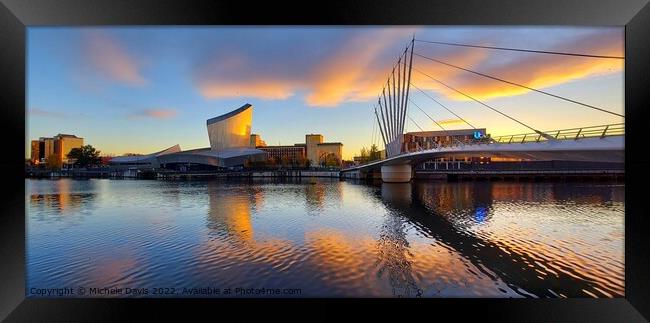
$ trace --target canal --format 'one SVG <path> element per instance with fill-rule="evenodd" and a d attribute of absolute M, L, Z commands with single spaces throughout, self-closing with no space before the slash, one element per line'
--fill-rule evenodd
<path fill-rule="evenodd" d="M 596 182 L 552 183 L 544 182 L 464 182 L 416 181 L 406 184 L 372 184 L 334 179 L 275 180 L 267 179 L 191 181 L 76 179 L 41 180 L 26 179 L 27 297 L 41 297 L 45 289 L 72 288 L 74 297 L 380 297 L 624 297 L 624 183 Z"/>

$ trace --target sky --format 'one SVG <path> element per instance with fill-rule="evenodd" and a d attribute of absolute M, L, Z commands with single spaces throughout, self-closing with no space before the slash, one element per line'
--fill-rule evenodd
<path fill-rule="evenodd" d="M 28 158 L 30 140 L 65 133 L 77 135 L 106 155 L 155 152 L 177 144 L 184 150 L 209 147 L 205 121 L 249 103 L 254 106 L 252 132 L 261 135 L 268 145 L 290 145 L 304 142 L 305 134 L 321 133 L 327 142 L 343 142 L 343 159 L 349 159 L 374 143 L 382 147 L 373 109 L 391 70 L 413 37 L 417 40 L 615 56 L 624 56 L 624 29 L 620 27 L 451 26 L 331 27 L 174 27 L 29 27 L 27 50 L 27 130 L 25 147 Z M 477 128 L 485 128 L 492 136 L 527 133 L 531 130 L 433 81 L 433 77 L 539 130 L 553 130 L 625 122 L 623 118 L 450 67 L 421 57 L 428 57 L 582 102 L 624 115 L 624 60 L 508 51 L 443 45 L 415 41 L 411 83 L 427 95 L 412 87 L 410 93 L 411 100 L 446 129 L 461 129 L 470 127 L 426 96 L 431 96 Z M 410 103 L 405 131 L 440 130 L 430 118 Z"/>

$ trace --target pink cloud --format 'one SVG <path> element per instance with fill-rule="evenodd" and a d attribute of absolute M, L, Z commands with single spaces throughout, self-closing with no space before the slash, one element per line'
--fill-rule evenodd
<path fill-rule="evenodd" d="M 175 117 L 177 115 L 177 111 L 174 109 L 144 109 L 137 113 L 130 115 L 130 118 L 134 118 L 136 119 L 143 118 L 166 119 Z"/>
<path fill-rule="evenodd" d="M 133 86 L 141 86 L 147 83 L 145 78 L 141 74 L 140 68 L 135 58 L 129 54 L 125 46 L 116 39 L 103 32 L 89 32 L 85 34 L 83 48 L 87 62 L 94 71 L 106 79 Z"/>

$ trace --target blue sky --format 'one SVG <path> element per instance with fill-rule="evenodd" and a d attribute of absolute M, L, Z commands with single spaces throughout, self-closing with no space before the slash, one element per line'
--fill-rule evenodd
<path fill-rule="evenodd" d="M 129 152 L 146 153 L 163 149 L 178 143 L 183 150 L 209 146 L 205 120 L 249 103 L 254 106 L 253 128 L 269 145 L 301 143 L 306 133 L 322 133 L 327 141 L 338 141 L 344 143 L 344 158 L 350 159 L 363 146 L 372 145 L 374 124 L 373 107 L 391 68 L 414 34 L 416 39 L 506 47 L 624 56 L 623 27 L 404 27 L 105 27 L 97 28 L 29 27 L 28 34 L 26 157 L 29 153 L 29 140 L 64 133 L 76 134 L 105 154 L 118 155 Z M 415 42 L 416 53 L 520 83 L 623 114 L 623 60 L 574 57 L 447 46 Z M 416 57 L 413 66 L 541 130 L 547 130 L 624 122 L 621 118 L 467 73 Z M 531 132 L 521 126 L 477 104 L 446 90 L 415 71 L 411 81 L 476 126 L 485 127 L 493 135 Z M 468 127 L 416 90 L 411 90 L 412 99 L 435 119 L 451 129 Z M 416 108 L 410 106 L 409 115 L 423 130 L 437 130 L 435 124 Z M 407 120 L 407 131 L 420 130 Z"/>

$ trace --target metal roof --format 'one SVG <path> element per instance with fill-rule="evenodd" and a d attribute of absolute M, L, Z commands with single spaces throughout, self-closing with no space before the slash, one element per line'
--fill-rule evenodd
<path fill-rule="evenodd" d="M 167 154 L 180 152 L 181 150 L 178 144 L 161 151 L 145 155 L 133 156 L 120 156 L 109 159 L 109 163 L 128 163 L 143 162 L 156 157 Z"/>
<path fill-rule="evenodd" d="M 237 109 L 222 115 L 209 119 L 206 121 L 207 125 L 210 125 L 223 120 L 227 119 L 240 113 L 252 107 L 252 105 L 248 104 L 248 103 Z"/>

